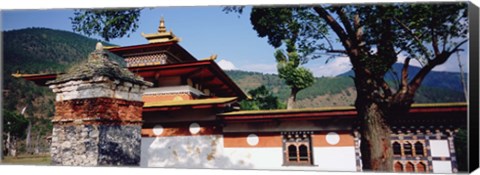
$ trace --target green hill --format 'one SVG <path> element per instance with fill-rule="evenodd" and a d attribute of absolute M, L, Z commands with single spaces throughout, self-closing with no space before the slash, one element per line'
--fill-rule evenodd
<path fill-rule="evenodd" d="M 338 76 L 336 77 L 328 77 L 316 78 L 314 85 L 299 92 L 297 96 L 297 107 L 302 108 L 308 108 L 326 106 L 348 106 L 353 105 L 356 97 L 356 93 L 353 81 L 353 79 L 347 76 Z M 257 87 L 264 85 L 274 93 L 282 101 L 286 101 L 289 94 L 289 88 L 277 75 L 271 74 L 264 74 L 256 72 L 250 72 L 235 70 L 225 72 L 246 92 Z M 438 84 L 430 83 L 421 87 L 418 92 L 415 98 L 415 102 L 420 103 L 453 102 L 465 101 L 465 98 L 462 92 L 444 86 L 444 84 L 448 84 L 448 82 L 439 82 Z M 449 80 L 455 79 L 455 77 L 459 77 L 458 73 L 449 73 L 437 72 L 430 75 L 429 78 L 434 79 L 438 79 L 443 76 L 444 79 Z M 460 80 L 453 82 L 449 82 L 451 85 L 456 87 L 462 85 L 453 85 L 456 83 L 460 84 Z M 431 82 L 433 80 L 427 80 L 427 82 Z"/>

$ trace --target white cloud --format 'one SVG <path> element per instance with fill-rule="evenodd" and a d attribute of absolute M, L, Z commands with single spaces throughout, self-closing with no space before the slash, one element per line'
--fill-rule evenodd
<path fill-rule="evenodd" d="M 258 72 L 264 73 L 277 74 L 277 70 L 276 65 L 275 63 L 271 64 L 249 64 L 241 67 L 240 69 L 247 71 Z"/>
<path fill-rule="evenodd" d="M 409 64 L 409 66 L 421 67 L 419 68 L 423 67 L 422 66 L 418 60 L 414 59 L 410 59 Z M 406 56 L 404 55 L 399 55 L 397 60 L 397 64 L 398 63 L 404 64 L 404 62 L 406 58 Z"/>
<path fill-rule="evenodd" d="M 313 73 L 315 77 L 333 77 L 351 70 L 352 67 L 350 61 L 348 57 L 342 57 L 344 56 L 335 58 L 328 63 L 319 65 L 315 65 L 309 66 Z"/>
<path fill-rule="evenodd" d="M 237 69 L 235 65 L 231 62 L 227 60 L 223 59 L 217 62 L 217 63 L 220 67 L 221 69 L 226 70 L 232 70 Z"/>

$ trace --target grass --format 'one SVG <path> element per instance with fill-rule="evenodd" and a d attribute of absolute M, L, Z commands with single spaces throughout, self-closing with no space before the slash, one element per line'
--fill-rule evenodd
<path fill-rule="evenodd" d="M 51 158 L 49 154 L 45 155 L 20 155 L 16 157 L 6 156 L 4 158 L 1 163 L 2 164 L 21 165 L 50 165 L 51 161 Z"/>

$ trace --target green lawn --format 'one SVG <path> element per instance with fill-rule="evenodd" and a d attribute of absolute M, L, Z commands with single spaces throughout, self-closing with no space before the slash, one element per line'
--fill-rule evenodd
<path fill-rule="evenodd" d="M 1 163 L 2 164 L 6 164 L 25 165 L 50 165 L 51 159 L 50 155 L 20 155 L 16 157 L 5 156 Z"/>

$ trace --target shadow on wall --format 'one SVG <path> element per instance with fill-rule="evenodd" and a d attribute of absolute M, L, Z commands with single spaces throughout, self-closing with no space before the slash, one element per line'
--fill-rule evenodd
<path fill-rule="evenodd" d="M 100 134 L 99 145 L 99 156 L 98 160 L 100 165 L 117 165 L 138 166 L 140 155 L 140 145 L 141 137 L 139 133 L 141 129 L 140 126 L 122 126 L 115 125 L 111 126 L 100 126 Z"/>
<path fill-rule="evenodd" d="M 184 136 L 166 137 L 146 138 L 142 138 L 141 160 L 140 165 L 142 167 L 162 167 L 185 168 L 210 168 L 233 169 L 252 169 L 253 165 L 249 163 L 241 161 L 234 162 L 228 157 L 224 155 L 223 148 L 223 137 L 220 135 L 211 135 L 207 136 Z"/>

